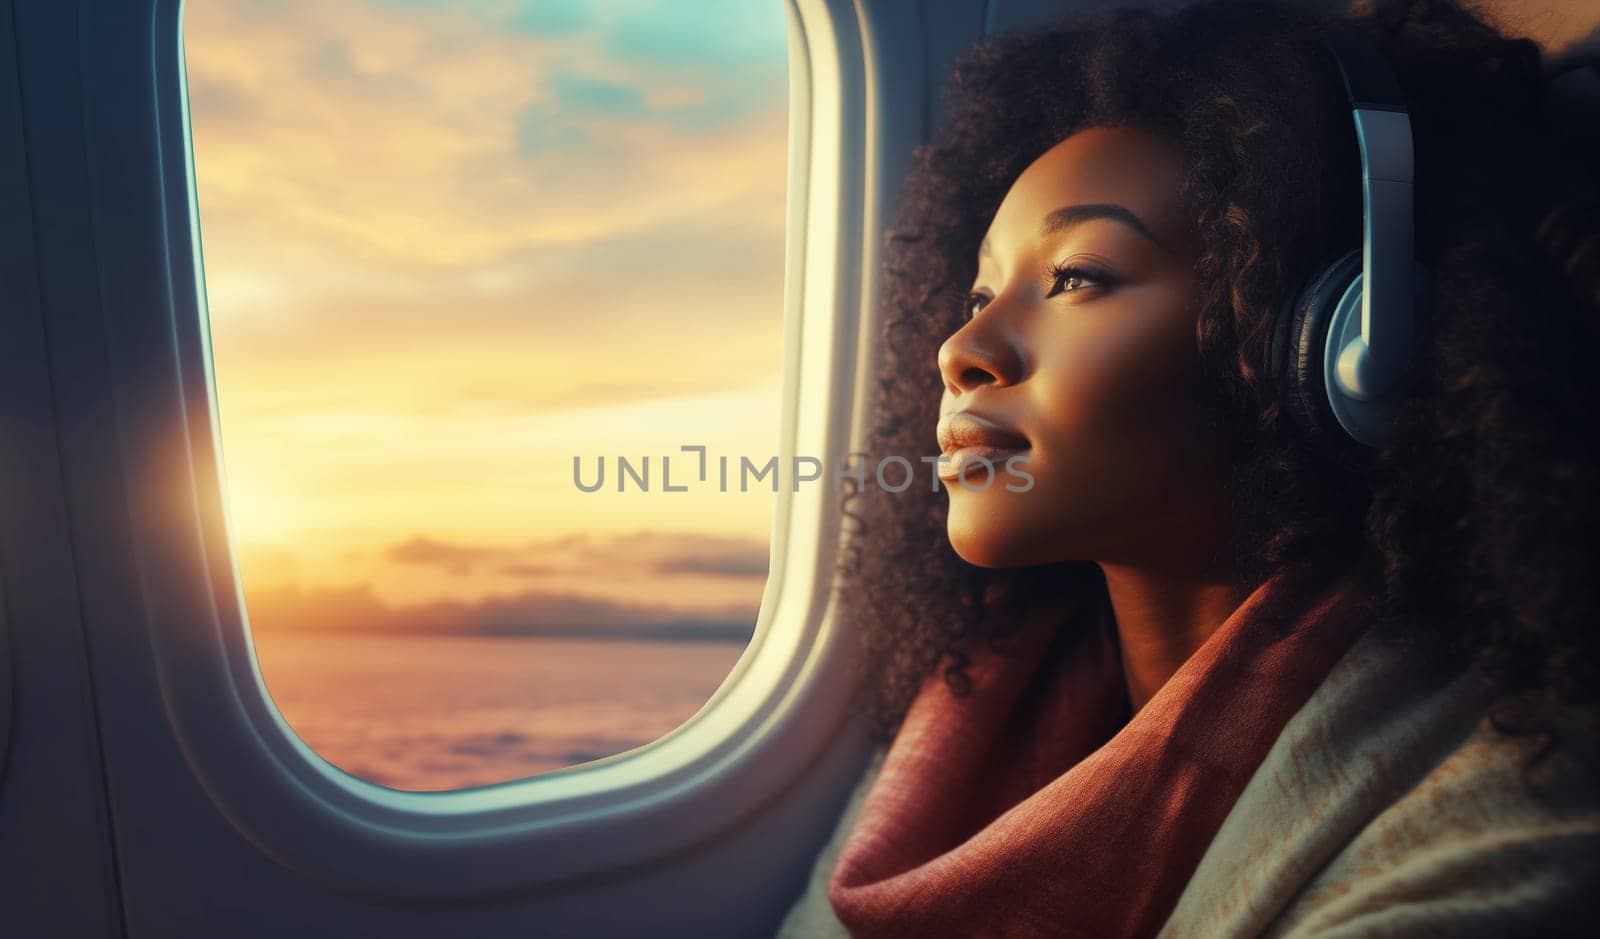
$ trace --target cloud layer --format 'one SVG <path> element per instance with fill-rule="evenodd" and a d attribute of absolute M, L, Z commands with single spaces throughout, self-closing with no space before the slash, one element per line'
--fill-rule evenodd
<path fill-rule="evenodd" d="M 413 535 L 379 550 L 374 557 L 349 556 L 346 571 L 384 570 L 399 578 L 433 575 L 447 582 L 467 583 L 480 588 L 453 598 L 397 602 L 378 596 L 372 578 L 352 578 L 343 583 L 306 583 L 291 551 L 248 553 L 241 559 L 251 626 L 258 635 L 384 633 L 400 635 L 519 636 L 744 641 L 752 634 L 768 572 L 768 545 L 748 538 L 644 531 L 606 540 L 585 534 L 507 545 L 471 544 Z"/>

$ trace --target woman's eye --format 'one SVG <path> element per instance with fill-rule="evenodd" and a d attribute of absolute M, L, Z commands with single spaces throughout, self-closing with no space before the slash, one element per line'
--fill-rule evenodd
<path fill-rule="evenodd" d="M 1052 297 L 1061 292 L 1075 293 L 1090 287 L 1107 287 L 1115 285 L 1117 281 L 1109 275 L 1092 268 L 1068 265 L 1050 267 L 1047 272 L 1052 281 L 1052 289 L 1045 297 Z M 967 294 L 964 311 L 968 320 L 976 317 L 990 298 L 981 293 L 974 292 Z"/>
<path fill-rule="evenodd" d="M 1109 276 L 1088 268 L 1072 266 L 1052 266 L 1049 271 L 1054 286 L 1047 298 L 1061 292 L 1076 292 L 1088 286 L 1111 286 L 1114 282 Z"/>

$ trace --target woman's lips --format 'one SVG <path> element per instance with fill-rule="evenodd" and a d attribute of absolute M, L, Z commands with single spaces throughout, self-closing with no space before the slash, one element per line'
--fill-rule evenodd
<path fill-rule="evenodd" d="M 944 415 L 939 422 L 937 434 L 942 454 L 950 459 L 938 463 L 938 475 L 945 479 L 961 478 L 963 466 L 980 458 L 988 460 L 996 470 L 1010 457 L 1026 452 L 1031 446 L 1027 438 L 1020 433 L 993 420 L 971 412 L 959 411 Z"/>
<path fill-rule="evenodd" d="M 979 446 L 968 446 L 946 454 L 951 459 L 939 463 L 938 474 L 942 479 L 958 479 L 963 477 L 963 467 L 980 459 L 987 459 L 990 465 L 988 471 L 997 472 L 1006 465 L 1006 461 L 1011 457 L 1027 453 L 1027 448 L 1006 448 Z M 968 471 L 965 478 L 972 478 L 972 472 Z"/>

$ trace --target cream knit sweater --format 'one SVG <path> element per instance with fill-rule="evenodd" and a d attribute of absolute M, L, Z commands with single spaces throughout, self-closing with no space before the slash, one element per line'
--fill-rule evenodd
<path fill-rule="evenodd" d="M 1370 633 L 1358 640 L 1286 726 L 1222 824 L 1161 932 L 1161 937 L 1450 937 L 1600 936 L 1600 810 L 1594 784 L 1564 760 L 1542 799 L 1527 791 L 1517 773 L 1530 742 L 1503 737 L 1489 725 L 1475 672 L 1444 684 L 1424 682 L 1406 654 Z M 876 751 L 814 866 L 808 886 L 781 926 L 778 937 L 849 937 L 827 900 L 827 885 L 840 849 L 882 763 L 884 749 Z"/>

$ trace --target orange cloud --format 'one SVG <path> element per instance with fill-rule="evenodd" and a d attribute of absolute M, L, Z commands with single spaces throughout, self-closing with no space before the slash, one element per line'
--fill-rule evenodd
<path fill-rule="evenodd" d="M 383 633 L 414 635 L 499 636 L 650 639 L 664 641 L 747 641 L 754 630 L 757 608 L 750 605 L 689 610 L 639 603 L 628 603 L 573 592 L 529 591 L 487 597 L 475 602 L 439 602 L 410 606 L 392 606 L 376 598 L 369 584 L 335 588 L 306 589 L 288 584 L 247 588 L 247 608 L 252 628 L 258 634 L 305 632 L 322 634 Z"/>

